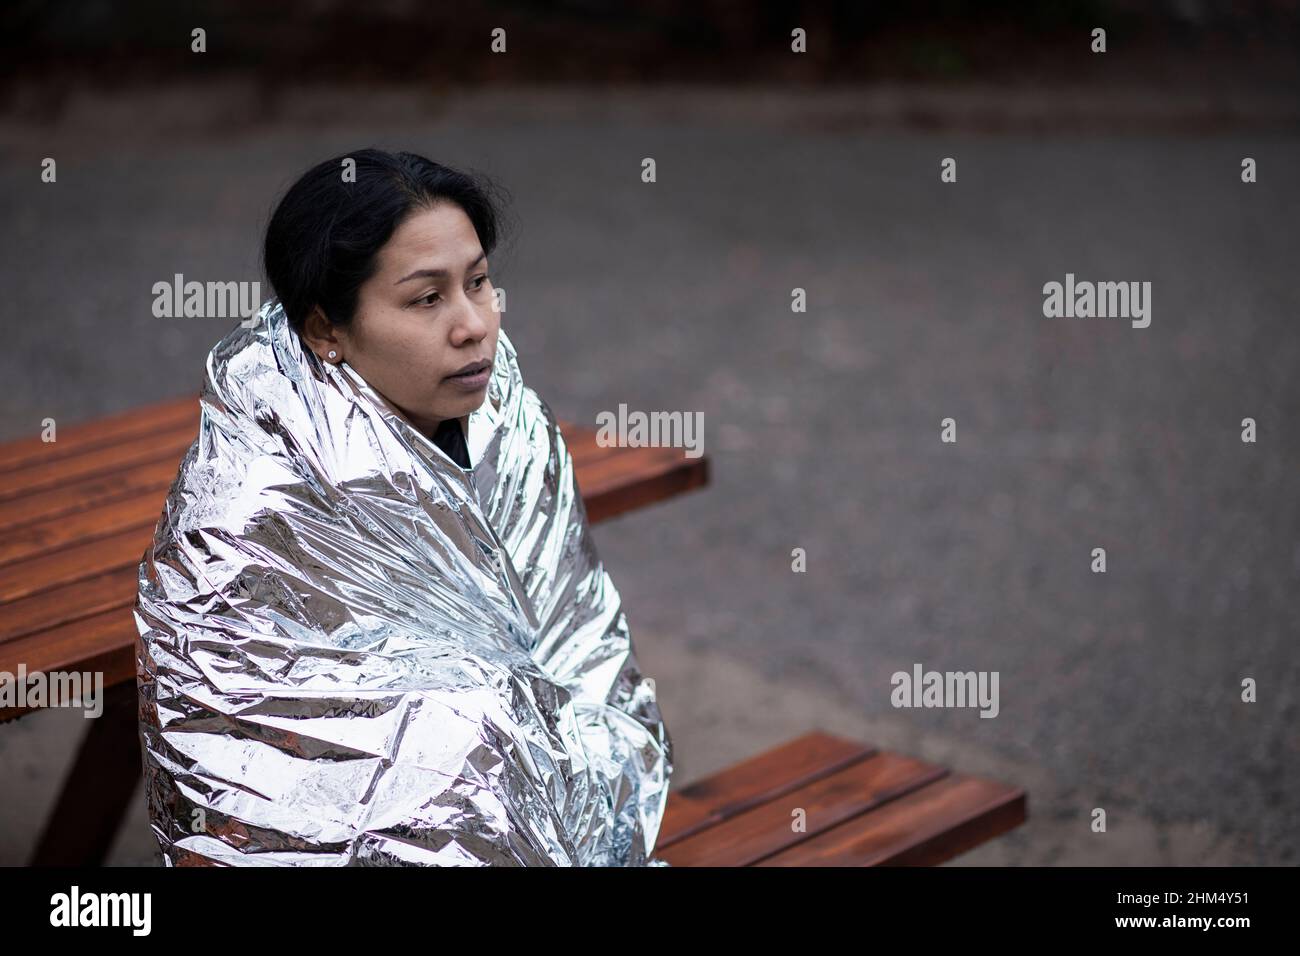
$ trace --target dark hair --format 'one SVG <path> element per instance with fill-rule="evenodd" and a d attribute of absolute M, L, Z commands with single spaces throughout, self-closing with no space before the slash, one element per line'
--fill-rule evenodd
<path fill-rule="evenodd" d="M 266 229 L 263 258 L 266 275 L 291 325 L 301 336 L 306 318 L 317 304 L 333 325 L 348 325 L 355 316 L 359 287 L 377 271 L 377 254 L 405 218 L 415 211 L 446 200 L 459 206 L 471 221 L 485 253 L 490 255 L 498 243 L 499 188 L 485 178 L 456 170 L 410 152 L 388 152 L 368 147 L 321 162 L 299 177 L 278 202 Z M 343 181 L 344 160 L 355 160 L 355 181 Z"/>

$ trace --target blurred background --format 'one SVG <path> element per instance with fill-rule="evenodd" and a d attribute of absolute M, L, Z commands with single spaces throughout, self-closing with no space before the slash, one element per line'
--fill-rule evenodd
<path fill-rule="evenodd" d="M 1029 823 L 948 864 L 1293 864 L 1300 861 L 1300 665 L 1300 495 L 1297 201 L 1300 197 L 1300 4 L 1177 2 L 740 3 L 727 0 L 452 4 L 311 2 L 61 3 L 10 0 L 0 41 L 0 260 L 3 264 L 0 440 L 200 390 L 204 357 L 232 322 L 152 316 L 153 284 L 179 274 L 202 281 L 259 281 L 261 232 L 280 191 L 315 161 L 362 146 L 408 149 L 486 174 L 509 192 L 509 237 L 491 264 L 525 379 L 565 419 L 592 424 L 601 409 L 702 411 L 712 484 L 594 529 L 676 744 L 676 787 L 816 726 L 1027 788 Z M 0 865 L 25 861 L 86 723 L 78 710 L 46 710 L 0 727 Z M 1001 714 L 892 708 L 890 674 L 925 669 L 999 671 Z M 1152 282 L 1152 323 L 1043 317 L 1042 285 L 1078 279 Z M 155 852 L 140 795 L 113 848 L 113 864 L 151 864 Z M 40 182 L 42 158 L 58 158 L 58 184 Z M 1092 548 L 1107 548 L 1107 574 L 1090 573 Z M 1089 830 L 1095 806 L 1108 809 L 1108 833 Z M 957 159 L 957 183 L 939 181 L 942 158 Z M 1243 678 L 1258 680 L 1258 703 L 1240 702 Z M 1092 28 L 1107 29 L 1107 53 L 1090 52 Z M 1240 441 L 1242 418 L 1257 420 L 1258 443 Z M 489 52 L 493 28 L 507 29 L 507 52 Z M 790 52 L 793 28 L 807 30 L 807 54 Z M 1241 182 L 1242 158 L 1257 160 L 1258 182 Z M 807 289 L 807 313 L 790 311 L 793 288 Z M 938 440 L 946 417 L 957 420 L 957 444 Z M 640 181 L 645 156 L 657 160 L 657 183 Z M 807 573 L 791 573 L 793 548 L 806 549 Z M 206 53 L 190 52 L 193 28 L 206 30 Z"/>

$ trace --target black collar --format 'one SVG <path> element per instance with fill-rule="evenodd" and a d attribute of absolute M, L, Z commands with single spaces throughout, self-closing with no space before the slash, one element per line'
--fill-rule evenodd
<path fill-rule="evenodd" d="M 432 437 L 432 441 L 448 454 L 450 458 L 463 468 L 470 469 L 470 460 L 463 430 L 458 418 L 450 418 L 442 421 Z"/>

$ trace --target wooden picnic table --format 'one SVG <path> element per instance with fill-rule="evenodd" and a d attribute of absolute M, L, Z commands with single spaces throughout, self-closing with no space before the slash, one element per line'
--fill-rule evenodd
<path fill-rule="evenodd" d="M 141 774 L 135 667 L 137 571 L 181 458 L 196 436 L 199 408 L 196 396 L 159 403 L 61 430 L 54 444 L 31 438 L 0 445 L 0 672 L 104 672 L 103 714 L 91 723 L 32 857 L 33 864 L 96 864 L 104 860 Z M 816 730 L 687 786 L 671 790 L 655 854 L 676 866 L 719 866 L 929 864 L 941 862 L 1025 821 L 1027 795 L 1015 786 L 953 773 L 945 768 Z M 600 447 L 593 429 L 561 422 L 590 522 L 595 523 L 705 485 L 710 478 L 708 457 L 689 458 L 676 448 Z M 23 715 L 25 708 L 0 709 L 0 722 Z M 802 811 L 803 827 L 791 826 L 796 811 Z"/>

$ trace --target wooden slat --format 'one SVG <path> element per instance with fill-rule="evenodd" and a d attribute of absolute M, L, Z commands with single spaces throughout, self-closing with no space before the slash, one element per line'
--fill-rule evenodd
<path fill-rule="evenodd" d="M 73 584 L 91 576 L 116 569 L 138 566 L 153 537 L 153 527 L 139 527 L 32 557 L 25 561 L 0 567 L 0 606 L 65 585 Z"/>
<path fill-rule="evenodd" d="M 983 778 L 950 774 L 934 782 L 760 861 L 757 866 L 828 866 L 937 865 L 1023 823 L 1026 818 L 1026 795 L 1022 789 Z"/>
<path fill-rule="evenodd" d="M 829 830 L 902 795 L 938 780 L 949 771 L 939 766 L 894 753 L 877 753 L 704 829 L 661 850 L 662 857 L 673 866 L 749 866 Z M 795 829 L 797 820 L 803 829 Z"/>
<path fill-rule="evenodd" d="M 81 481 L 114 474 L 130 467 L 166 459 L 177 465 L 197 435 L 192 428 L 182 426 L 171 430 L 132 438 L 113 445 L 93 449 L 80 454 L 64 456 L 49 462 L 38 462 L 6 472 L 0 479 L 0 501 L 11 501 L 42 490 L 75 484 Z"/>
<path fill-rule="evenodd" d="M 79 511 L 66 515 L 59 520 L 48 520 L 6 530 L 0 541 L 0 575 L 5 565 L 38 558 L 60 550 L 86 544 L 125 531 L 143 529 L 150 534 L 158 521 L 166 486 L 154 489 L 155 494 L 107 502 L 94 511 Z"/>
<path fill-rule="evenodd" d="M 7 646 L 10 641 L 88 617 L 93 614 L 118 608 L 127 608 L 134 603 L 137 585 L 137 566 L 125 566 L 112 571 L 52 588 L 0 605 L 0 670 L 14 670 L 4 663 L 10 660 Z"/>
<path fill-rule="evenodd" d="M 872 755 L 875 749 L 816 729 L 748 760 L 739 762 L 687 787 L 671 790 L 656 846 L 662 850 L 708 827 L 823 778 Z"/>
<path fill-rule="evenodd" d="M 56 427 L 56 442 L 46 443 L 38 435 L 0 444 L 0 488 L 5 487 L 5 474 L 11 471 L 89 452 L 125 441 L 169 430 L 173 426 L 197 429 L 199 417 L 199 400 L 196 394 L 144 406 L 79 424 Z M 39 431 L 39 423 L 35 423 L 35 430 Z"/>
<path fill-rule="evenodd" d="M 156 516 L 160 513 L 165 494 L 176 477 L 181 456 L 166 458 L 136 466 L 108 475 L 99 475 L 71 484 L 55 487 L 0 503 L 0 530 L 9 534 L 18 529 L 51 522 L 56 518 L 60 523 L 73 515 L 88 515 L 90 520 L 99 509 L 111 503 L 143 499 L 143 503 L 137 501 L 135 506 L 152 511 Z"/>

